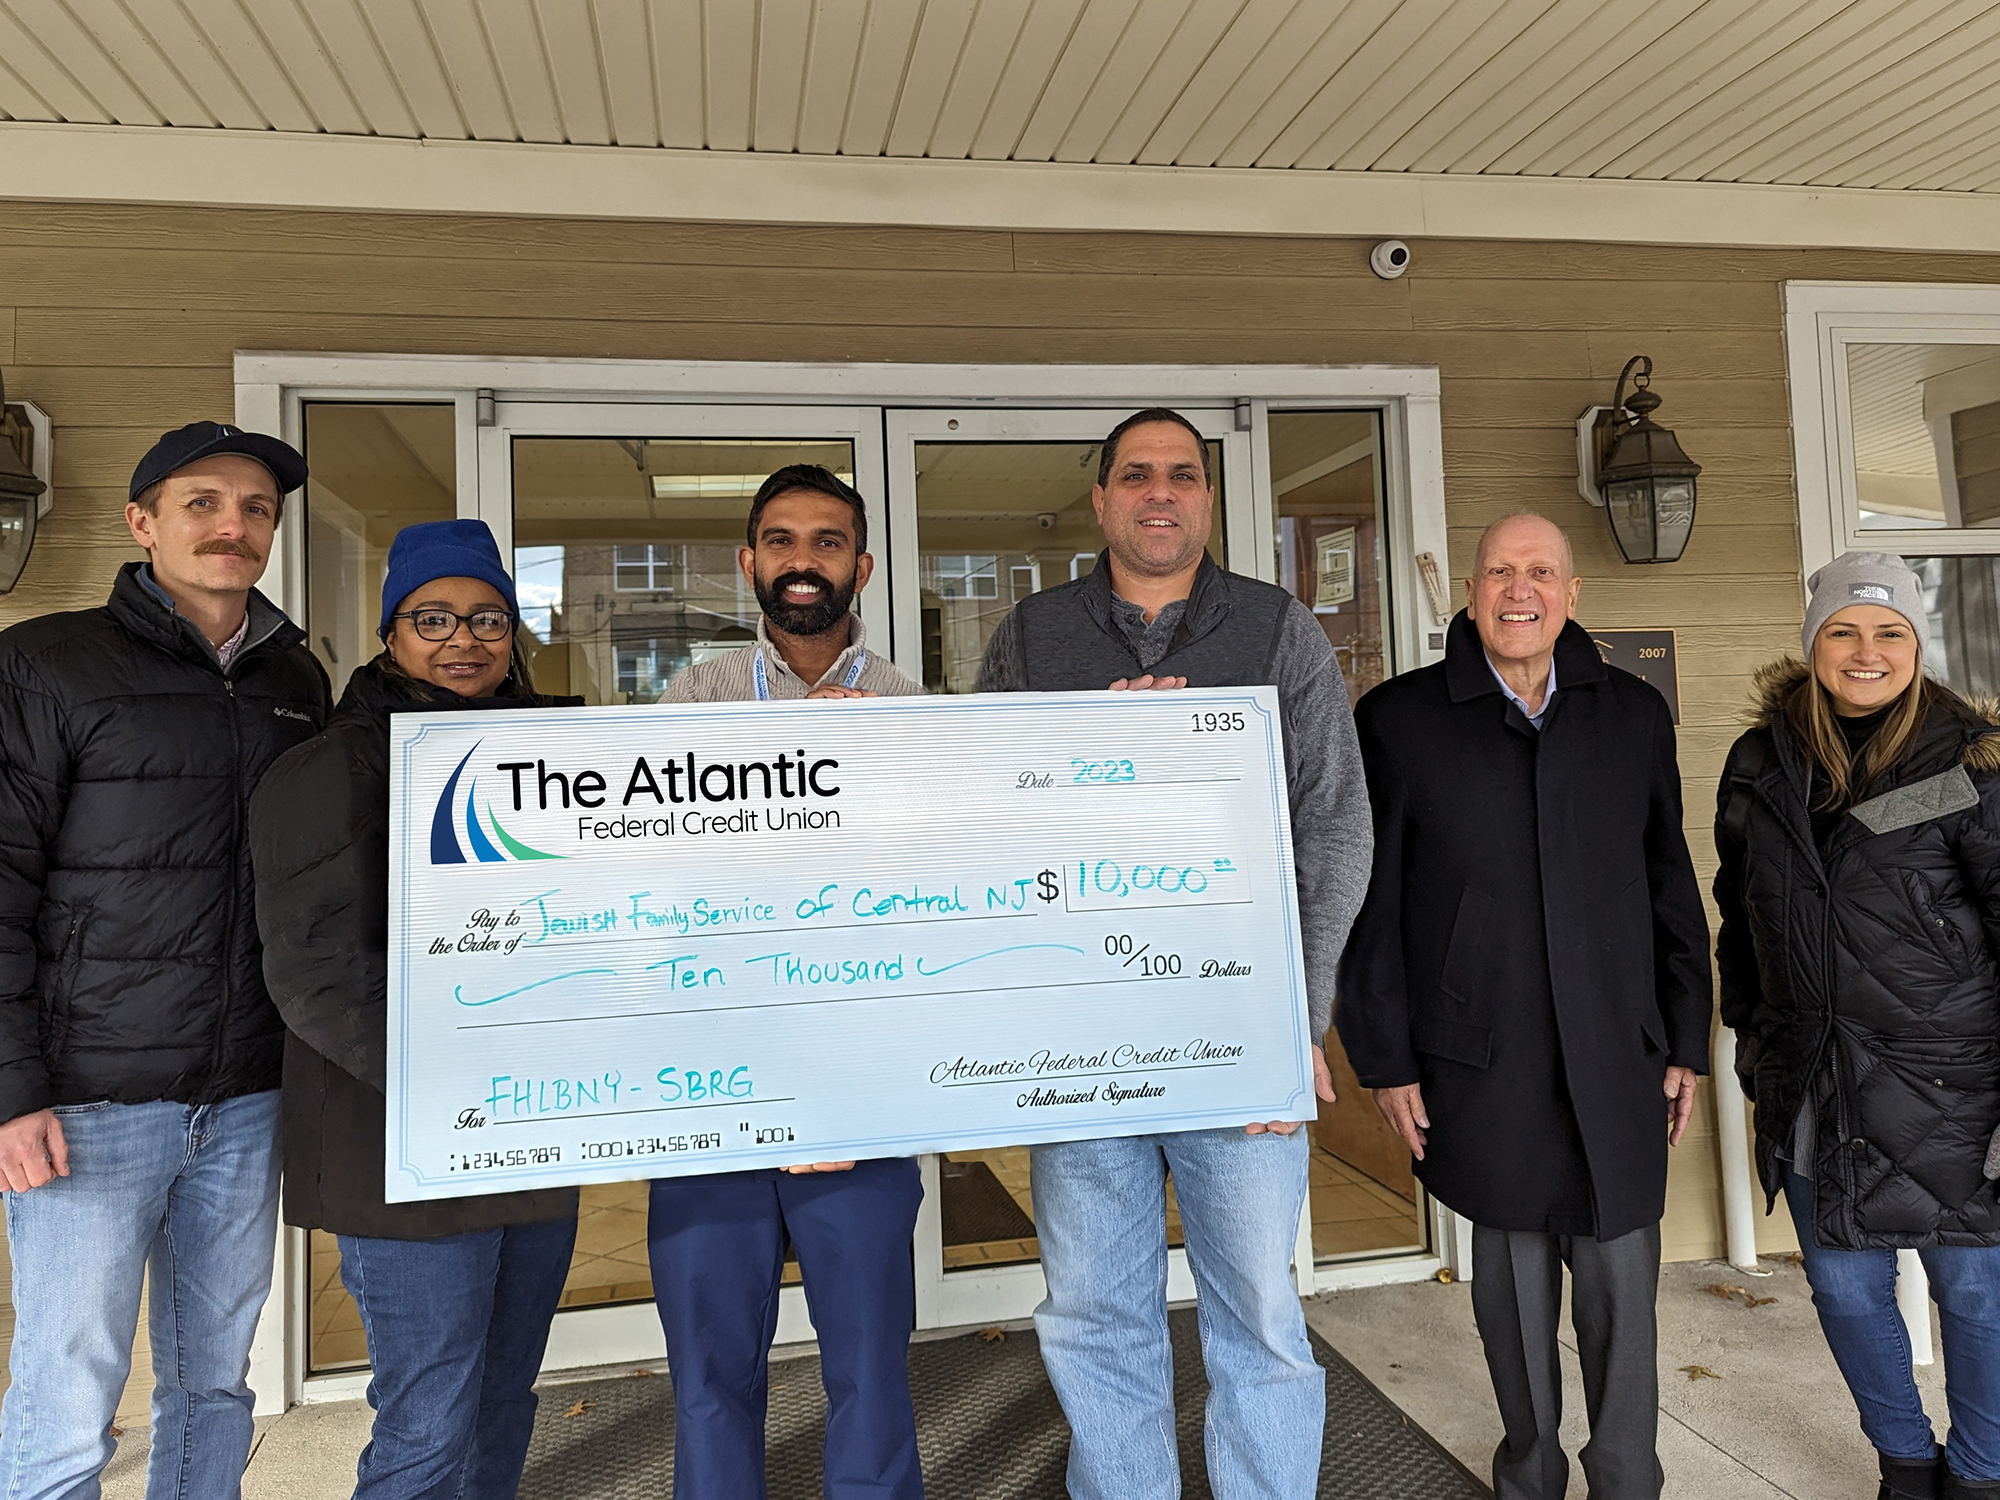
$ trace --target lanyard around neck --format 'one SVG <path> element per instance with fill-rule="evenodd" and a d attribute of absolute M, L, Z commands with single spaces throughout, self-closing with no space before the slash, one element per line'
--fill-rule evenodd
<path fill-rule="evenodd" d="M 768 701 L 771 697 L 764 649 L 761 645 L 756 648 L 753 663 L 753 674 L 758 701 Z M 855 687 L 864 671 L 867 659 L 867 652 L 863 649 L 857 651 L 842 681 L 842 686 L 851 689 Z"/>

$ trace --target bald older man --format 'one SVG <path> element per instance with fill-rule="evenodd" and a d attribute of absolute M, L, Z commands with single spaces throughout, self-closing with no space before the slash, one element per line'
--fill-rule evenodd
<path fill-rule="evenodd" d="M 1711 1004 L 1707 925 L 1684 837 L 1673 728 L 1664 699 L 1641 679 L 1606 665 L 1574 615 L 1580 586 L 1563 531 L 1538 515 L 1496 522 L 1480 540 L 1464 609 L 1450 624 L 1444 662 L 1389 680 L 1364 697 L 1355 714 L 1377 831 L 1371 885 L 1340 969 L 1336 1022 L 1349 1059 L 1435 1196 L 1473 1221 L 1473 1303 L 1505 1431 L 1492 1465 L 1496 1500 L 1561 1500 L 1570 1467 L 1559 1440 L 1561 1382 L 1556 1336 L 1567 1265 L 1592 1436 L 1580 1455 L 1593 1500 L 1656 1500 L 1664 1479 L 1656 1455 L 1655 1300 L 1669 1144 L 1679 1142 L 1708 1053 Z"/>

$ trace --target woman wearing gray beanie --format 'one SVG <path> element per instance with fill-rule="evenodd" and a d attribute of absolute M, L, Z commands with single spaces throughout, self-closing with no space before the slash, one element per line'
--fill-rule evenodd
<path fill-rule="evenodd" d="M 2000 959 L 2000 727 L 1922 671 L 1929 629 L 1917 578 L 1897 556 L 1850 551 L 1812 575 L 1800 660 L 1787 658 L 1760 671 L 1754 725 L 1731 749 L 1720 786 L 1716 829 L 1722 1017 L 1739 1034 L 1738 1072 L 1756 1108 L 1757 1157 L 1769 1207 L 1783 1188 L 1822 1328 L 1880 1458 L 1881 1497 L 2000 1496 L 2000 1193 Z M 1940 1453 L 1913 1380 L 1909 1340 L 1895 1302 L 1897 1249 L 1920 1252 L 1940 1311 L 1951 1432 Z"/>

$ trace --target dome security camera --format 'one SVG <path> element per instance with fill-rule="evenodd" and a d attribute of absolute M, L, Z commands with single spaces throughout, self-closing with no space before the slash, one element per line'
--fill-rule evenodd
<path fill-rule="evenodd" d="M 1406 243 L 1400 240 L 1392 239 L 1380 242 L 1371 249 L 1369 261 L 1372 270 L 1379 277 L 1386 280 L 1400 278 L 1409 267 L 1411 252 Z"/>
<path fill-rule="evenodd" d="M 1045 531 L 1053 530 L 1057 524 L 1058 516 L 1051 512 L 1037 513 L 1036 520 L 1039 528 Z"/>

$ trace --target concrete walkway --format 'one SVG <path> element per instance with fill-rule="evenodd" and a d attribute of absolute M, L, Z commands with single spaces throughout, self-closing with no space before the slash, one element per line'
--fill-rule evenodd
<path fill-rule="evenodd" d="M 1663 1267 L 1660 1301 L 1661 1455 L 1669 1500 L 1873 1500 L 1879 1481 L 1875 1453 L 1860 1433 L 1851 1399 L 1819 1332 L 1804 1274 L 1795 1263 L 1765 1260 L 1766 1277 L 1750 1277 L 1721 1262 L 1690 1262 Z M 1466 1286 L 1423 1284 L 1323 1295 L 1307 1302 L 1309 1322 L 1408 1415 L 1485 1481 L 1501 1433 Z M 1564 1438 L 1572 1463 L 1569 1497 L 1583 1500 L 1586 1485 L 1573 1459 L 1587 1434 L 1574 1337 L 1564 1320 Z M 1918 1368 L 1919 1388 L 1941 1438 L 1945 1431 L 1942 1365 Z M 1711 1286 L 1737 1287 L 1766 1302 L 1751 1307 L 1744 1296 L 1717 1297 Z"/>
<path fill-rule="evenodd" d="M 1856 1425 L 1853 1407 L 1820 1335 L 1802 1272 L 1794 1265 L 1767 1260 L 1768 1277 L 1750 1278 L 1720 1263 L 1684 1263 L 1664 1268 L 1660 1298 L 1661 1446 L 1669 1500 L 1871 1500 L 1877 1483 L 1874 1456 Z M 1322 1295 L 1307 1302 L 1308 1321 L 1401 1408 L 1483 1479 L 1500 1434 L 1466 1287 L 1425 1283 Z M 351 1493 L 355 1458 L 366 1439 L 370 1415 L 362 1402 L 307 1406 L 262 1422 L 243 1489 L 245 1500 L 336 1500 Z M 146 1435 L 141 1428 L 125 1435 L 104 1484 L 105 1500 L 143 1500 Z M 1565 1435 L 1572 1457 L 1586 1436 L 1573 1339 L 1565 1331 Z M 1919 1382 L 1940 1434 L 1944 1431 L 1941 1366 L 1920 1368 Z M 1741 1294 L 1720 1298 L 1706 1289 L 1717 1284 L 1775 1300 L 1752 1307 Z M 1581 1472 L 1573 1467 L 1570 1496 L 1583 1500 Z M 1682 1366 L 1713 1372 L 1691 1379 Z"/>

